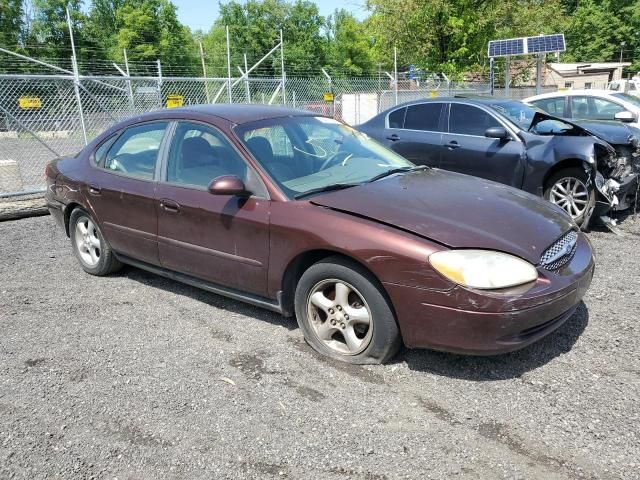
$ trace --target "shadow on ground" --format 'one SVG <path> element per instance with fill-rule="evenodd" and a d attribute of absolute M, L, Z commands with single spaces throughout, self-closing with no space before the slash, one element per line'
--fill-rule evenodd
<path fill-rule="evenodd" d="M 291 330 L 298 328 L 295 318 L 288 318 L 274 312 L 242 302 L 238 301 L 170 279 L 140 269 L 126 265 L 118 272 L 111 275 L 114 276 L 119 276 L 127 278 L 149 286 L 154 288 L 158 288 L 171 293 L 187 297 L 225 311 L 255 318 L 261 321 L 265 321 L 277 326 L 281 326 Z"/>
<path fill-rule="evenodd" d="M 570 351 L 588 324 L 589 314 L 585 304 L 581 302 L 576 311 L 561 327 L 539 341 L 519 351 L 495 356 L 470 356 L 423 350 L 406 350 L 398 355 L 393 361 L 398 362 L 406 362 L 410 369 L 449 377 L 475 381 L 489 381 L 504 380 L 519 377 L 525 373 L 536 369 L 546 364 L 555 358 Z"/>

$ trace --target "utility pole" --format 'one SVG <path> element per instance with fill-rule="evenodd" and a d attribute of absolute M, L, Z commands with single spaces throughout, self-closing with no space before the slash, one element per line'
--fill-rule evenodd
<path fill-rule="evenodd" d="M 620 45 L 621 45 L 620 55 L 620 59 L 619 63 L 622 63 L 623 53 L 623 49 L 626 44 L 625 40 L 624 42 L 623 40 Z"/>

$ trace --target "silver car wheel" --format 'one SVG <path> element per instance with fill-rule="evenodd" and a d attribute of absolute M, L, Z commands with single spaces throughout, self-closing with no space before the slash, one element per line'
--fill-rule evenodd
<path fill-rule="evenodd" d="M 329 348 L 341 354 L 348 355 L 357 355 L 366 349 L 371 342 L 374 324 L 370 309 L 363 297 L 357 289 L 345 281 L 334 279 L 327 279 L 315 285 L 311 290 L 307 300 L 307 311 L 309 322 L 316 336 Z"/>
<path fill-rule="evenodd" d="M 101 243 L 95 226 L 92 220 L 85 216 L 81 216 L 76 223 L 75 232 L 75 242 L 81 261 L 88 267 L 94 267 L 100 262 L 101 248 Z"/>
<path fill-rule="evenodd" d="M 550 201 L 564 209 L 574 219 L 578 218 L 586 212 L 588 201 L 588 191 L 587 187 L 580 179 L 573 177 L 564 177 L 555 182 L 550 191 Z"/>

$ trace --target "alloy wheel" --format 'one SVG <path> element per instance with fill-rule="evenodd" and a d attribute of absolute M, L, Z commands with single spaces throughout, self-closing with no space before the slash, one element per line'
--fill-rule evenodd
<path fill-rule="evenodd" d="M 358 290 L 347 282 L 335 279 L 327 279 L 315 285 L 310 291 L 307 302 L 307 312 L 310 324 L 315 334 L 327 347 L 343 355 L 357 355 L 366 349 L 371 342 L 373 331 L 373 320 L 370 308 Z"/>
<path fill-rule="evenodd" d="M 580 179 L 573 177 L 566 177 L 558 180 L 551 188 L 549 201 L 563 208 L 574 219 L 578 218 L 584 214 L 587 208 L 588 202 L 588 191 L 587 187 Z"/>
<path fill-rule="evenodd" d="M 81 259 L 84 264 L 89 267 L 94 267 L 99 263 L 102 250 L 101 243 L 95 226 L 92 220 L 85 216 L 81 216 L 76 223 L 75 232 L 75 242 Z"/>

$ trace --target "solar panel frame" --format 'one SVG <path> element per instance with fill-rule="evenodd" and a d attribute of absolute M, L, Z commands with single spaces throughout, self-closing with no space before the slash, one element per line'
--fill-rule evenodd
<path fill-rule="evenodd" d="M 488 46 L 488 57 L 494 57 L 511 56 L 533 54 L 557 52 L 566 50 L 566 46 L 564 34 L 553 34 L 549 35 L 542 35 L 538 36 L 496 40 L 489 41 Z"/>

